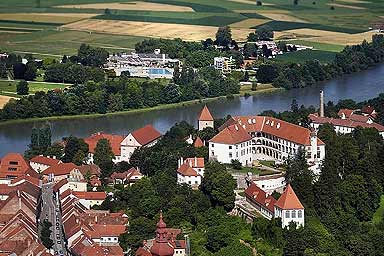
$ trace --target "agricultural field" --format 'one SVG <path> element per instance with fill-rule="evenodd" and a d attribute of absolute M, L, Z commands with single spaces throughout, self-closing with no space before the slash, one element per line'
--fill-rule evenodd
<path fill-rule="evenodd" d="M 314 46 L 317 50 L 333 52 L 346 45 L 360 43 L 363 39 L 370 40 L 373 33 L 368 32 L 371 28 L 384 23 L 384 1 L 374 0 L 322 0 L 300 1 L 295 6 L 292 0 L 262 0 L 262 6 L 256 6 L 256 1 L 251 0 L 77 0 L 1 0 L 0 5 L 0 51 L 32 52 L 43 56 L 47 54 L 52 56 L 68 54 L 73 54 L 81 43 L 88 43 L 92 45 L 108 48 L 114 51 L 132 49 L 135 43 L 147 37 L 180 38 L 187 40 L 200 40 L 214 36 L 218 27 L 228 25 L 232 28 L 233 37 L 237 40 L 241 41 L 245 39 L 249 32 L 266 25 L 275 30 L 275 40 L 292 40 L 310 46 Z M 327 44 L 332 46 L 330 51 L 323 48 Z"/>

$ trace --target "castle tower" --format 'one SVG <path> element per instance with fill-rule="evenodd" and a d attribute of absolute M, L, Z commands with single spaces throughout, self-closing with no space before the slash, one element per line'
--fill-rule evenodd
<path fill-rule="evenodd" d="M 205 105 L 201 111 L 198 120 L 198 130 L 200 131 L 208 127 L 214 128 L 214 120 L 209 110 L 206 105 Z"/>

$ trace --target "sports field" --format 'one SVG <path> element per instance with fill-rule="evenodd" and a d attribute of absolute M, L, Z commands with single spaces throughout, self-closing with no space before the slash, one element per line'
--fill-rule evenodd
<path fill-rule="evenodd" d="M 32 52 L 38 54 L 62 55 L 75 53 L 81 42 L 116 50 L 123 49 L 132 49 L 135 43 L 147 37 L 180 38 L 187 40 L 199 40 L 214 36 L 218 27 L 228 25 L 232 28 L 233 37 L 237 40 L 244 40 L 249 32 L 261 26 L 267 25 L 276 31 L 276 38 L 286 40 L 300 40 L 308 45 L 317 43 L 335 45 L 340 48 L 344 45 L 359 43 L 364 39 L 369 40 L 372 35 L 368 29 L 384 23 L 384 1 L 374 0 L 322 0 L 300 1 L 294 6 L 293 1 L 281 0 L 262 0 L 263 6 L 257 6 L 255 0 L 75 0 L 41 0 L 39 7 L 36 0 L 0 0 L 0 50 L 5 51 Z"/>

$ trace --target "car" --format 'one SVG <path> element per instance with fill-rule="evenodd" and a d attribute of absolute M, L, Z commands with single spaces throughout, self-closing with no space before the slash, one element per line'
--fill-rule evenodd
<path fill-rule="evenodd" d="M 59 226 L 59 224 L 60 223 L 56 222 L 56 226 Z"/>
<path fill-rule="evenodd" d="M 56 226 L 56 230 L 59 230 L 60 229 L 59 226 Z"/>
<path fill-rule="evenodd" d="M 61 244 L 61 241 L 59 240 L 58 239 L 57 244 Z"/>

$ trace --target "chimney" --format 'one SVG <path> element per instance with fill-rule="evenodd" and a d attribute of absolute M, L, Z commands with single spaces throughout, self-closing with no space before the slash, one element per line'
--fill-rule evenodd
<path fill-rule="evenodd" d="M 319 111 L 320 117 L 324 117 L 324 94 L 323 90 L 320 90 L 320 109 Z"/>
<path fill-rule="evenodd" d="M 95 222 L 97 225 L 97 214 L 95 217 Z"/>
<path fill-rule="evenodd" d="M 197 167 L 197 157 L 195 157 L 195 167 Z"/>

